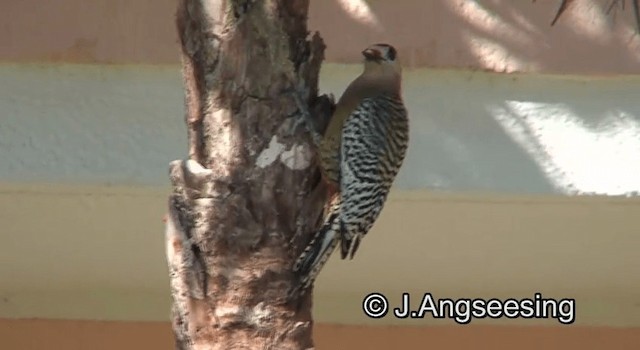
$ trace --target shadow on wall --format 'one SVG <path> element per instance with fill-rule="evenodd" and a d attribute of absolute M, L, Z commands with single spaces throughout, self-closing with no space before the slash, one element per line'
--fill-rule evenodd
<path fill-rule="evenodd" d="M 408 189 L 426 188 L 446 190 L 487 191 L 526 193 L 632 195 L 640 193 L 640 107 L 635 96 L 640 79 L 607 79 L 595 80 L 558 77 L 518 75 L 501 76 L 485 73 L 412 70 L 405 80 L 405 99 L 411 114 L 412 132 L 408 159 L 398 177 L 397 187 Z"/>
<path fill-rule="evenodd" d="M 622 0 L 611 8 L 611 2 L 603 0 L 587 0 L 573 1 L 554 26 L 549 26 L 562 1 L 454 0 L 406 0 L 394 2 L 376 0 L 334 0 L 311 3 L 310 27 L 320 31 L 328 44 L 327 59 L 348 62 L 359 60 L 357 48 L 366 46 L 371 42 L 390 42 L 396 46 L 408 67 L 428 66 L 484 69 L 502 72 L 526 71 L 560 73 L 611 73 L 634 74 L 640 73 L 640 37 L 637 33 L 631 3 L 621 9 Z"/>
<path fill-rule="evenodd" d="M 636 32 L 633 9 L 619 7 L 623 2 L 591 0 L 573 1 L 554 26 L 550 25 L 562 1 L 446 0 L 432 1 L 404 0 L 402 4 L 385 1 L 336 0 L 329 2 L 311 2 L 311 27 L 320 30 L 328 44 L 327 55 L 329 59 L 347 62 L 359 60 L 357 48 L 376 41 L 388 41 L 398 47 L 405 67 L 405 93 L 413 118 L 412 147 L 398 181 L 399 188 L 439 188 L 445 190 L 478 190 L 539 193 L 629 195 L 640 192 L 640 113 L 632 91 L 637 91 L 640 81 L 630 79 L 592 81 L 529 76 L 493 77 L 482 74 L 421 73 L 410 68 L 423 66 L 478 68 L 503 72 L 607 73 L 640 74 L 640 36 Z M 335 19 L 330 26 L 323 19 L 333 15 Z"/>
<path fill-rule="evenodd" d="M 632 7 L 628 0 L 624 11 L 618 5 L 607 14 L 611 0 L 574 0 L 556 24 L 549 26 L 561 1 L 459 0 L 323 0 L 310 2 L 309 24 L 310 30 L 319 30 L 327 43 L 327 58 L 329 62 L 360 62 L 359 51 L 373 42 L 388 41 L 396 46 L 408 67 L 426 66 L 483 69 L 509 72 L 518 71 L 565 73 L 618 73 L 627 74 L 640 72 L 640 35 L 636 34 Z M 176 1 L 166 0 L 110 1 L 59 0 L 54 3 L 34 0 L 4 2 L 0 6 L 0 43 L 0 60 L 100 63 L 179 63 L 175 18 Z"/>

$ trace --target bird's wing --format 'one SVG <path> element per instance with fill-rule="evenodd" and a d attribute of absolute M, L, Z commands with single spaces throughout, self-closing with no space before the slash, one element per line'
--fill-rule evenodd
<path fill-rule="evenodd" d="M 363 99 L 347 119 L 343 128 L 341 147 L 341 167 L 340 190 L 342 198 L 342 203 L 340 212 L 341 228 L 341 253 L 343 260 L 347 255 L 352 258 L 358 248 L 361 239 L 369 230 L 379 215 L 382 209 L 392 183 L 402 162 L 406 148 L 406 144 L 398 145 L 397 132 L 394 122 L 406 120 L 406 113 L 402 105 L 395 108 L 388 98 L 378 97 Z M 400 117 L 391 115 L 393 113 L 405 113 L 405 115 Z"/>

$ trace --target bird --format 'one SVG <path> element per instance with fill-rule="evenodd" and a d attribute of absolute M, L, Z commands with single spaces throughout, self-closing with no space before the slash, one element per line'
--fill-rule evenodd
<path fill-rule="evenodd" d="M 393 46 L 385 43 L 379 43 L 368 46 L 361 52 L 364 58 L 362 73 L 350 83 L 338 101 L 324 133 L 317 138 L 320 170 L 329 195 L 322 223 L 303 252 L 294 263 L 293 270 L 299 279 L 296 290 L 304 291 L 312 284 L 336 247 L 340 245 L 342 259 L 352 259 L 358 250 L 361 240 L 369 231 L 381 213 L 392 185 L 404 161 L 409 143 L 409 120 L 402 96 L 402 68 L 399 62 L 397 51 Z"/>

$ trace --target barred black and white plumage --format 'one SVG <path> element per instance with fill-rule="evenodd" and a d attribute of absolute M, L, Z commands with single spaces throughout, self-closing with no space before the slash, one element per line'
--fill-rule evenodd
<path fill-rule="evenodd" d="M 364 73 L 351 83 L 339 101 L 319 148 L 324 179 L 335 193 L 330 193 L 330 203 L 323 224 L 292 268 L 300 278 L 298 289 L 302 291 L 311 285 L 335 248 L 340 245 L 342 259 L 353 258 L 360 245 L 361 240 L 370 230 L 381 213 L 392 185 L 406 155 L 409 139 L 408 113 L 404 106 L 400 91 L 401 69 L 397 62 L 395 49 L 388 44 L 375 44 L 363 51 L 365 58 Z"/>
<path fill-rule="evenodd" d="M 346 121 L 342 138 L 340 192 L 343 201 L 340 209 L 341 231 L 341 255 L 344 260 L 348 255 L 351 260 L 359 246 L 361 238 L 370 230 L 382 210 L 392 184 L 403 162 L 408 145 L 409 135 L 407 113 L 399 96 L 382 95 L 365 99 L 362 103 Z"/>

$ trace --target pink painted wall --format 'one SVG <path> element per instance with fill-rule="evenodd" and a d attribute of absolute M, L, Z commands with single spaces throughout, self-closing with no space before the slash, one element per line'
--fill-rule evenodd
<path fill-rule="evenodd" d="M 578 74 L 640 74 L 640 36 L 636 34 L 630 5 L 612 15 L 605 15 L 608 0 L 577 0 L 554 27 L 549 26 L 560 1 L 452 0 L 399 0 L 395 1 L 369 0 L 311 0 L 310 28 L 321 32 L 328 45 L 327 61 L 348 63 L 360 60 L 359 51 L 370 42 L 385 41 L 396 45 L 406 65 L 410 67 L 428 66 L 435 67 L 484 69 L 509 72 L 514 71 Z M 4 0 L 0 6 L 0 61 L 49 61 L 107 63 L 178 63 L 178 52 L 174 24 L 175 0 L 61 0 L 46 2 L 35 0 Z"/>

